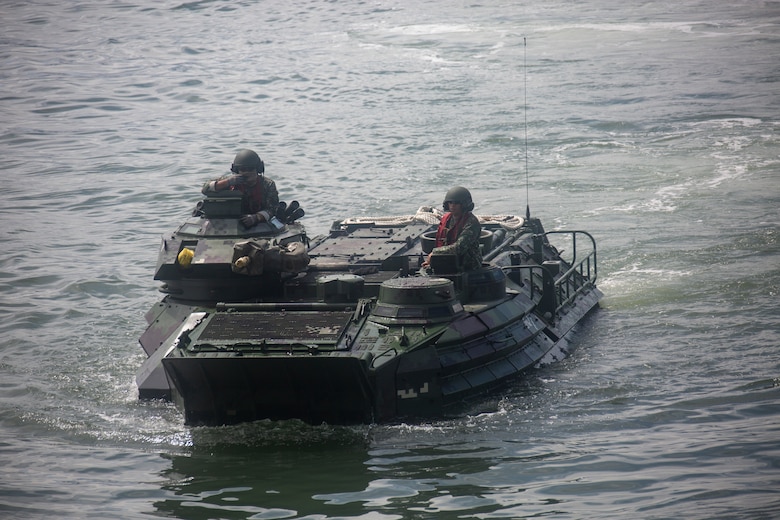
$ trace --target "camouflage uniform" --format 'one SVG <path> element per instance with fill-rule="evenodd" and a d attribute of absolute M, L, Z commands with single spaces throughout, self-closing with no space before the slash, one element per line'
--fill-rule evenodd
<path fill-rule="evenodd" d="M 455 241 L 447 240 L 447 244 L 440 247 L 435 247 L 432 251 L 432 255 L 441 255 L 446 254 L 458 256 L 460 269 L 464 271 L 473 270 L 480 268 L 482 264 L 482 256 L 480 250 L 480 242 L 481 226 L 477 217 L 469 212 L 462 217 L 466 219 L 462 226 Z M 448 216 L 452 214 L 445 214 L 442 220 L 445 232 L 458 224 L 454 218 Z"/>
<path fill-rule="evenodd" d="M 266 221 L 274 214 L 279 203 L 278 191 L 274 181 L 264 175 L 260 175 L 256 184 L 252 187 L 245 184 L 230 187 L 230 190 L 236 190 L 241 192 L 245 195 L 242 200 L 242 213 L 255 214 L 262 211 L 267 213 Z M 211 188 L 213 180 L 204 184 L 202 192 L 207 195 L 215 193 Z M 219 178 L 218 181 L 234 176 L 232 173 Z"/>

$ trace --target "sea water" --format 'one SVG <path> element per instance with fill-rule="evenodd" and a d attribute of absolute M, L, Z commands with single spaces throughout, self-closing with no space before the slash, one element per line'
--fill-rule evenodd
<path fill-rule="evenodd" d="M 780 516 L 780 349 L 778 208 L 780 204 L 780 3 L 757 1 L 628 2 L 612 0 L 523 2 L 377 1 L 115 1 L 54 2 L 36 0 L 0 6 L 0 219 L 0 516 L 4 518 L 513 518 L 775 518 Z M 145 357 L 137 342 L 146 325 L 144 314 L 161 296 L 152 278 L 161 234 L 171 232 L 193 210 L 202 182 L 225 173 L 238 148 L 256 149 L 285 201 L 299 200 L 310 235 L 325 233 L 333 220 L 354 216 L 411 214 L 421 205 L 438 206 L 451 185 L 468 186 L 479 214 L 524 213 L 527 205 L 548 229 L 584 229 L 597 237 L 602 306 L 577 330 L 570 358 L 530 373 L 453 420 L 349 427 L 265 421 L 224 428 L 186 428 L 180 412 L 168 402 L 138 402 L 134 376 Z"/>

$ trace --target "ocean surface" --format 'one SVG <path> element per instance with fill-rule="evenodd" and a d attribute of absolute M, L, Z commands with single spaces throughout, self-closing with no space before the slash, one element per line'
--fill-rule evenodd
<path fill-rule="evenodd" d="M 711 1 L 544 0 L 539 2 L 419 0 L 321 1 L 29 0 L 0 3 L 0 493 L 0 518 L 344 519 L 780 519 L 780 2 L 759 0 Z M 548 229 L 584 229 L 597 237 L 602 305 L 577 331 L 571 357 L 536 371 L 448 421 L 345 427 L 266 421 L 224 428 L 188 428 L 173 404 L 138 401 L 134 376 L 146 356 L 136 341 L 146 327 L 144 314 L 161 296 L 153 276 L 160 236 L 175 229 L 198 202 L 201 182 L 225 173 L 236 151 L 247 146 L 259 152 L 283 199 L 300 201 L 310 235 L 324 233 L 336 218 L 412 214 L 421 205 L 439 205 L 449 186 L 469 186 L 480 214 L 524 213 L 527 203 Z"/>

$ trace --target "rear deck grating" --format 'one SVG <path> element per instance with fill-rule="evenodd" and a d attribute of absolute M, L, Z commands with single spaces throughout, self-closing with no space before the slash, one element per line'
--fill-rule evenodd
<path fill-rule="evenodd" d="M 353 312 L 332 311 L 330 312 L 286 312 L 282 313 L 244 312 L 219 313 L 215 314 L 200 337 L 200 341 L 228 341 L 233 342 L 245 340 L 330 340 L 335 341 Z"/>

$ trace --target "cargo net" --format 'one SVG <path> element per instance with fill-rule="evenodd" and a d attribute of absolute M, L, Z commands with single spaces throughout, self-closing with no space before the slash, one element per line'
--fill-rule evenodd
<path fill-rule="evenodd" d="M 340 223 L 344 225 L 357 224 L 373 224 L 392 226 L 407 225 L 415 223 L 426 223 L 431 225 L 435 225 L 439 223 L 444 213 L 440 209 L 427 206 L 421 206 L 415 214 L 410 215 L 379 217 L 356 217 L 345 219 Z M 524 223 L 524 218 L 516 215 L 476 215 L 481 225 L 490 224 L 498 224 L 508 230 L 512 230 L 520 228 Z"/>

